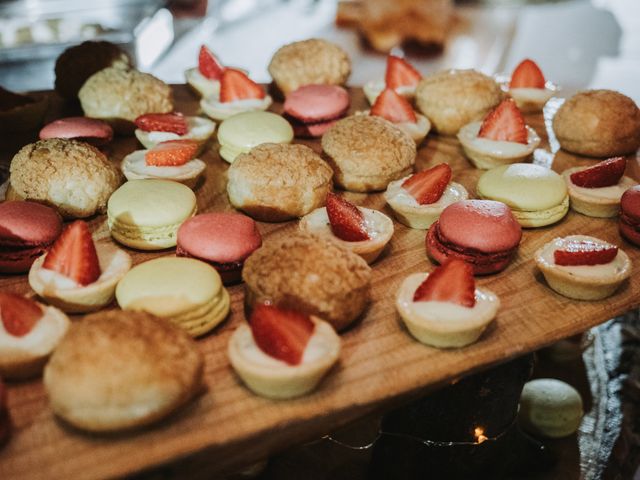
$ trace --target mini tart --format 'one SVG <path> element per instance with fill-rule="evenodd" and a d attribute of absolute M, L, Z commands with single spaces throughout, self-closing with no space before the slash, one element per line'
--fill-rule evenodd
<path fill-rule="evenodd" d="M 544 106 L 553 96 L 557 94 L 560 89 L 554 84 L 547 81 L 545 84 L 545 88 L 508 88 L 508 93 L 514 100 L 517 106 L 522 113 L 532 113 L 541 112 Z"/>
<path fill-rule="evenodd" d="M 405 278 L 398 291 L 396 301 L 396 307 L 403 321 L 411 334 L 420 342 L 438 348 L 453 348 L 462 347 L 475 342 L 490 323 L 495 317 L 500 306 L 499 298 L 491 291 L 484 289 L 475 289 L 476 304 L 471 308 L 452 303 L 435 301 L 417 302 L 413 300 L 415 292 L 422 282 L 428 277 L 429 273 L 415 273 Z"/>
<path fill-rule="evenodd" d="M 365 83 L 363 87 L 363 91 L 370 105 L 374 104 L 378 96 L 385 90 L 386 86 L 384 79 L 379 79 L 377 80 L 373 80 Z M 406 98 L 407 100 L 412 101 L 415 96 L 416 86 L 404 85 L 393 89 L 399 94 Z"/>
<path fill-rule="evenodd" d="M 194 140 L 204 145 L 214 133 L 216 124 L 211 120 L 196 116 L 186 116 L 188 131 L 185 135 L 181 135 L 171 132 L 154 131 L 148 132 L 138 128 L 134 132 L 136 137 L 146 149 L 150 149 L 157 145 L 158 143 L 171 140 L 186 139 Z"/>
<path fill-rule="evenodd" d="M 391 123 L 407 134 L 415 141 L 416 145 L 421 144 L 431 130 L 431 124 L 427 117 L 417 112 L 414 112 L 418 121 L 414 122 L 409 122 Z M 370 110 L 366 110 L 361 114 L 370 115 Z"/>
<path fill-rule="evenodd" d="M 466 155 L 475 167 L 481 169 L 489 169 L 508 164 L 521 162 L 530 157 L 540 143 L 541 139 L 533 128 L 526 126 L 528 136 L 526 145 L 515 142 L 502 141 L 498 141 L 477 137 L 482 125 L 482 121 L 476 121 L 468 124 L 461 128 L 457 135 Z"/>
<path fill-rule="evenodd" d="M 442 211 L 449 205 L 458 201 L 468 199 L 468 193 L 464 186 L 455 182 L 450 182 L 438 201 L 431 204 L 420 205 L 415 198 L 404 189 L 401 185 L 411 176 L 407 176 L 399 180 L 389 183 L 387 189 L 384 194 L 384 198 L 392 209 L 398 221 L 410 228 L 425 230 L 429 228 L 439 217 Z"/>
<path fill-rule="evenodd" d="M 189 161 L 183 165 L 177 166 L 154 166 L 146 164 L 145 156 L 148 150 L 139 150 L 131 153 L 122 160 L 121 167 L 123 173 L 128 180 L 135 180 L 156 179 L 171 180 L 182 183 L 191 188 L 194 188 L 199 178 L 206 168 L 206 164 L 201 159 L 194 159 Z"/>
<path fill-rule="evenodd" d="M 30 332 L 23 336 L 13 336 L 6 331 L 2 322 L 0 320 L 0 376 L 6 379 L 24 379 L 39 376 L 50 355 L 55 349 L 59 342 L 65 335 L 70 325 L 68 317 L 61 311 L 55 307 L 39 304 L 43 312 L 42 316 Z"/>
<path fill-rule="evenodd" d="M 566 182 L 570 198 L 570 207 L 577 212 L 587 216 L 599 218 L 605 218 L 616 217 L 619 212 L 620 202 L 621 198 L 625 191 L 638 183 L 628 176 L 623 176 L 616 185 L 598 188 L 591 188 L 579 187 L 572 182 L 570 177 L 573 173 L 591 168 L 592 167 L 576 167 L 565 170 L 562 174 Z"/>
<path fill-rule="evenodd" d="M 607 264 L 595 265 L 567 266 L 557 265 L 554 259 L 554 252 L 562 247 L 571 240 L 584 241 L 590 241 L 604 244 L 608 243 L 594 237 L 579 235 L 573 235 L 562 238 L 556 238 L 536 251 L 535 256 L 536 263 L 551 288 L 558 293 L 569 298 L 580 300 L 600 300 L 612 295 L 622 283 L 626 279 L 631 276 L 631 262 L 626 253 L 619 249 L 616 258 Z"/>
<path fill-rule="evenodd" d="M 272 97 L 266 94 L 262 99 L 257 99 L 253 98 L 240 100 L 235 100 L 231 102 L 220 102 L 219 96 L 212 96 L 201 99 L 200 105 L 204 113 L 212 119 L 222 121 L 236 114 L 253 111 L 265 111 L 272 105 Z"/>
<path fill-rule="evenodd" d="M 67 313 L 83 313 L 96 311 L 111 303 L 114 297 L 116 285 L 130 269 L 132 264 L 131 258 L 126 252 L 108 244 L 96 244 L 96 249 L 101 270 L 101 274 L 97 281 L 86 286 L 79 285 L 71 279 L 51 270 L 46 269 L 42 267 L 47 253 L 36 259 L 29 272 L 28 278 L 31 288 L 41 297 L 49 303 L 58 307 Z"/>
<path fill-rule="evenodd" d="M 357 208 L 363 213 L 366 230 L 370 238 L 368 240 L 351 242 L 340 239 L 332 232 L 326 208 L 320 207 L 300 219 L 299 227 L 301 231 L 319 236 L 335 242 L 342 247 L 352 251 L 360 256 L 370 264 L 376 260 L 392 237 L 394 232 L 393 222 L 388 216 L 377 210 L 360 207 Z"/>
<path fill-rule="evenodd" d="M 287 399 L 304 395 L 315 389 L 318 384 L 331 367 L 337 362 L 340 352 L 340 338 L 335 332 L 331 325 L 315 316 L 310 316 L 316 327 L 306 347 L 301 363 L 297 365 L 290 365 L 263 352 L 254 341 L 250 326 L 246 323 L 237 328 L 230 338 L 228 349 L 228 354 L 231 365 L 250 390 L 261 396 L 274 399 Z"/>
<path fill-rule="evenodd" d="M 185 71 L 185 79 L 188 85 L 190 86 L 199 94 L 204 98 L 215 96 L 215 97 L 219 96 L 220 90 L 220 81 L 218 80 L 210 79 L 204 76 L 200 71 L 198 67 L 194 67 Z"/>

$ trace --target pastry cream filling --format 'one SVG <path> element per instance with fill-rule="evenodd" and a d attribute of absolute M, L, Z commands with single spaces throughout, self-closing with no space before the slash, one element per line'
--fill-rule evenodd
<path fill-rule="evenodd" d="M 201 99 L 200 105 L 205 113 L 212 118 L 217 119 L 225 119 L 239 113 L 254 111 L 263 111 L 268 109 L 272 102 L 272 98 L 268 95 L 261 99 L 249 99 L 235 100 L 231 102 L 220 102 L 218 96 L 212 96 Z"/>
<path fill-rule="evenodd" d="M 609 243 L 593 237 L 578 235 L 574 235 L 562 238 L 556 238 L 544 246 L 538 261 L 581 278 L 596 279 L 605 278 L 618 275 L 628 268 L 628 260 L 619 248 L 615 258 L 609 263 L 597 265 L 589 265 L 569 266 L 559 265 L 555 263 L 554 254 L 555 250 L 561 250 L 569 241 L 581 240 L 593 242 L 605 245 L 609 245 Z"/>
<path fill-rule="evenodd" d="M 382 91 L 386 89 L 386 84 L 384 80 L 373 80 L 366 83 L 363 88 L 366 97 L 370 104 L 373 104 Z M 399 86 L 394 90 L 399 94 L 407 98 L 412 98 L 415 94 L 416 86 Z"/>
<path fill-rule="evenodd" d="M 126 238 L 133 240 L 143 240 L 147 241 L 164 240 L 170 239 L 175 237 L 178 229 L 183 222 L 182 221 L 169 225 L 161 227 L 149 227 L 126 224 L 121 222 L 116 219 L 108 218 L 108 225 L 111 232 Z M 195 213 L 195 208 L 191 215 L 192 217 Z"/>
<path fill-rule="evenodd" d="M 425 116 L 420 114 L 416 114 L 417 122 L 406 122 L 396 123 L 395 125 L 406 133 L 415 141 L 422 139 L 427 135 L 430 129 L 430 124 L 428 120 Z"/>
<path fill-rule="evenodd" d="M 291 365 L 267 354 L 261 350 L 254 340 L 253 335 L 248 335 L 241 338 L 241 344 L 239 345 L 245 359 L 258 365 L 276 368 L 295 368 L 299 365 Z M 326 338 L 322 335 L 318 333 L 317 325 L 305 348 L 300 365 L 313 362 L 320 360 L 326 356 L 332 349 L 328 344 Z"/>
<path fill-rule="evenodd" d="M 304 217 L 307 231 L 319 235 L 331 237 L 347 244 L 352 245 L 364 244 L 375 240 L 383 236 L 388 235 L 389 229 L 386 221 L 387 217 L 383 214 L 375 210 L 359 207 L 359 210 L 363 213 L 365 229 L 370 238 L 366 240 L 354 242 L 343 240 L 335 236 L 331 228 L 327 212 L 325 207 L 320 207 Z"/>
<path fill-rule="evenodd" d="M 212 135 L 215 128 L 215 123 L 210 120 L 194 116 L 186 117 L 188 132 L 182 136 L 172 132 L 154 131 L 147 132 L 138 128 L 135 133 L 140 140 L 146 140 L 150 143 L 156 144 L 165 141 L 183 139 L 191 139 L 201 141 L 205 141 Z"/>
<path fill-rule="evenodd" d="M 130 175 L 137 177 L 170 179 L 189 178 L 195 177 L 205 169 L 206 165 L 201 159 L 194 159 L 189 161 L 183 165 L 177 166 L 154 166 L 146 164 L 145 155 L 149 150 L 138 150 L 126 156 L 122 162 L 122 171 L 128 179 Z"/>
<path fill-rule="evenodd" d="M 557 89 L 543 88 L 510 88 L 509 92 L 513 98 L 519 101 L 543 104 L 547 101 L 553 96 Z"/>
<path fill-rule="evenodd" d="M 530 127 L 526 126 L 528 134 L 527 144 L 523 144 L 515 142 L 490 140 L 490 139 L 478 137 L 482 122 L 473 122 L 466 125 L 459 131 L 458 136 L 459 140 L 479 152 L 497 157 L 506 158 L 526 156 L 530 154 L 537 146 L 540 142 L 540 138 L 535 131 Z"/>
<path fill-rule="evenodd" d="M 570 175 L 579 171 L 585 170 L 590 167 L 574 167 L 562 173 L 572 193 L 575 193 L 579 195 L 596 199 L 607 200 L 613 202 L 618 202 L 625 191 L 636 184 L 637 182 L 631 178 L 624 175 L 617 184 L 612 186 L 596 188 L 587 188 L 578 186 L 573 183 L 570 178 Z"/>
<path fill-rule="evenodd" d="M 209 79 L 202 74 L 197 67 L 195 67 L 185 71 L 185 80 L 192 86 L 204 97 L 219 95 L 220 85 L 219 80 Z"/>
<path fill-rule="evenodd" d="M 499 307 L 499 300 L 493 293 L 478 289 L 474 290 L 476 303 L 473 307 L 466 307 L 451 302 L 433 301 L 414 301 L 413 297 L 420 284 L 427 278 L 428 274 L 422 273 L 415 273 L 406 278 L 400 288 L 396 302 L 398 309 L 402 312 L 402 316 L 416 322 L 427 323 L 431 329 L 443 332 L 450 332 L 465 329 L 477 328 L 490 321 L 494 318 Z"/>
<path fill-rule="evenodd" d="M 29 355 L 46 355 L 54 349 L 60 340 L 65 334 L 69 326 L 69 320 L 62 312 L 55 308 L 40 305 L 43 311 L 43 315 L 30 332 L 23 336 L 14 336 L 8 333 L 5 328 L 3 322 L 0 322 L 0 352 L 22 351 Z"/>
<path fill-rule="evenodd" d="M 518 219 L 528 220 L 537 219 L 543 219 L 563 215 L 567 213 L 569 206 L 569 197 L 567 194 L 561 203 L 556 206 L 542 210 L 521 210 L 514 206 L 510 205 L 509 206 L 514 216 Z M 478 198 L 484 198 L 480 194 Z"/>
<path fill-rule="evenodd" d="M 426 213 L 432 210 L 442 211 L 447 206 L 458 201 L 466 199 L 468 195 L 466 191 L 462 185 L 452 182 L 449 183 L 438 201 L 430 204 L 421 205 L 417 201 L 409 192 L 402 187 L 403 182 L 407 180 L 410 176 L 408 176 L 396 181 L 390 182 L 384 195 L 387 202 L 391 201 L 396 204 L 400 204 L 404 206 L 421 209 Z"/>

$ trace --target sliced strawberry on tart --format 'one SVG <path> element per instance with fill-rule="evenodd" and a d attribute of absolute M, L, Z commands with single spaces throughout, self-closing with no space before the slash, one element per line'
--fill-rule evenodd
<path fill-rule="evenodd" d="M 626 168 L 626 157 L 615 157 L 600 162 L 590 167 L 576 167 L 565 170 L 562 174 L 566 182 L 570 198 L 570 204 L 572 209 L 580 213 L 591 217 L 606 218 L 618 216 L 621 198 L 625 191 L 635 185 L 636 181 L 630 177 L 624 175 Z"/>
<path fill-rule="evenodd" d="M 408 101 L 394 90 L 390 88 L 386 88 L 377 98 L 370 111 L 370 115 L 379 116 L 393 123 L 402 130 L 412 137 L 416 144 L 420 144 L 429 132 L 431 127 L 429 120 L 423 115 L 416 112 Z"/>
<path fill-rule="evenodd" d="M 539 66 L 532 59 L 524 59 L 514 70 L 511 76 L 508 86 L 509 95 L 514 99 L 519 109 L 523 112 L 527 113 L 540 112 L 546 103 L 559 89 L 552 82 L 547 82 L 543 73 Z"/>
<path fill-rule="evenodd" d="M 199 94 L 205 98 L 211 96 L 218 96 L 220 89 L 220 80 L 225 69 L 220 61 L 207 46 L 203 45 L 200 48 L 198 58 L 198 66 L 185 71 L 185 77 L 188 84 Z"/>
<path fill-rule="evenodd" d="M 388 55 L 384 80 L 381 79 L 367 82 L 363 88 L 366 97 L 370 104 L 374 104 L 378 96 L 386 89 L 391 89 L 409 100 L 413 99 L 416 87 L 422 78 L 420 72 L 413 67 L 406 59 L 393 55 Z"/>
<path fill-rule="evenodd" d="M 562 238 L 557 238 L 546 244 L 535 253 L 535 260 L 538 267 L 542 272 L 549 287 L 561 295 L 578 300 L 600 300 L 613 295 L 620 286 L 631 274 L 631 262 L 628 256 L 615 245 L 597 238 L 583 235 L 572 235 Z"/>
<path fill-rule="evenodd" d="M 490 322 L 494 319 L 500 306 L 500 302 L 497 296 L 489 290 L 476 288 L 473 269 L 471 265 L 459 259 L 449 259 L 430 273 L 416 273 L 409 276 L 403 281 L 397 294 L 396 307 L 410 333 L 421 343 L 440 348 L 462 347 L 471 344 L 477 340 Z"/>
<path fill-rule="evenodd" d="M 448 205 L 468 198 L 468 192 L 461 184 L 451 181 L 452 171 L 448 164 L 443 163 L 393 182 L 390 182 L 384 195 L 385 199 L 394 212 L 397 219 L 406 226 L 416 229 L 427 229 L 439 218 L 440 214 Z"/>
<path fill-rule="evenodd" d="M 97 310 L 109 304 L 113 299 L 116 285 L 131 267 L 131 258 L 127 253 L 108 243 L 95 244 L 87 223 L 81 220 L 77 220 L 66 227 L 61 235 L 48 252 L 36 259 L 29 272 L 29 284 L 35 292 L 49 303 L 71 313 L 83 313 Z"/>
<path fill-rule="evenodd" d="M 495 109 L 488 113 L 482 122 L 478 121 L 472 122 L 461 128 L 457 135 L 466 155 L 476 168 L 487 169 L 513 163 L 522 162 L 530 157 L 541 141 L 535 130 L 526 125 L 523 115 L 512 99 L 504 99 Z"/>
<path fill-rule="evenodd" d="M 148 150 L 141 150 L 135 151 L 125 157 L 121 164 L 122 172 L 128 180 L 149 179 L 158 179 L 173 180 L 194 188 L 206 167 L 205 163 L 196 157 L 200 148 L 200 143 L 192 139 L 164 140 Z"/>
<path fill-rule="evenodd" d="M 39 375 L 48 358 L 66 332 L 70 324 L 69 320 L 66 315 L 55 307 L 46 306 L 24 296 L 1 290 L 0 295 L 0 376 L 9 379 L 23 379 Z"/>
<path fill-rule="evenodd" d="M 223 120 L 239 113 L 254 111 L 263 111 L 268 109 L 272 102 L 271 97 L 265 93 L 263 88 L 248 77 L 245 73 L 238 69 L 226 68 L 224 71 L 220 80 L 220 90 L 219 95 L 213 95 L 202 99 L 200 105 L 205 114 L 216 120 Z"/>
<path fill-rule="evenodd" d="M 197 141 L 202 148 L 213 134 L 215 129 L 215 122 L 205 118 L 197 116 L 185 116 L 180 113 L 174 112 L 172 113 L 150 113 L 144 114 L 136 118 L 134 122 L 136 126 L 135 134 L 137 138 L 144 147 L 149 149 L 164 141 L 186 139 Z"/>
<path fill-rule="evenodd" d="M 369 263 L 373 263 L 379 256 L 393 235 L 394 229 L 392 220 L 380 211 L 357 206 L 340 196 L 330 192 L 326 198 L 326 206 L 317 209 L 301 218 L 299 226 L 302 231 L 318 235 L 335 242 L 359 255 Z"/>
<path fill-rule="evenodd" d="M 331 326 L 326 322 L 315 316 L 305 314 L 291 308 L 266 303 L 257 305 L 253 310 L 248 324 L 243 324 L 232 334 L 228 348 L 228 355 L 233 368 L 247 386 L 256 394 L 270 398 L 282 399 L 296 397 L 308 393 L 315 388 L 322 378 L 338 359 L 340 351 L 340 339 Z"/>

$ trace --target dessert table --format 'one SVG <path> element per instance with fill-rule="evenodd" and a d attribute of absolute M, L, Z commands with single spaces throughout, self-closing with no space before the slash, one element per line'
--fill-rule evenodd
<path fill-rule="evenodd" d="M 205 358 L 205 390 L 192 404 L 158 424 L 142 430 L 108 435 L 89 435 L 75 430 L 53 417 L 40 380 L 9 384 L 8 403 L 15 429 L 10 444 L 0 452 L 0 478 L 99 478 L 129 475 L 172 462 L 207 457 L 211 473 L 227 471 L 261 459 L 288 446 L 314 439 L 365 415 L 386 410 L 470 374 L 543 347 L 558 340 L 581 332 L 640 305 L 640 283 L 635 279 L 640 270 L 640 251 L 620 238 L 615 219 L 594 219 L 571 212 L 557 225 L 526 231 L 514 262 L 501 274 L 478 278 L 478 285 L 497 292 L 503 304 L 497 318 L 476 344 L 458 350 L 437 350 L 414 341 L 398 320 L 394 305 L 396 289 L 408 274 L 434 268 L 424 250 L 425 231 L 411 230 L 395 221 L 396 233 L 380 259 L 373 265 L 372 302 L 362 319 L 343 335 L 343 350 L 339 364 L 326 378 L 315 393 L 295 400 L 275 401 L 259 398 L 244 388 L 229 366 L 225 350 L 231 333 L 243 320 L 243 285 L 230 287 L 232 302 L 230 318 L 210 334 L 197 341 Z M 621 246 L 634 263 L 632 278 L 613 296 L 601 302 L 580 302 L 561 297 L 548 288 L 532 259 L 534 251 L 553 238 L 576 233 L 595 236 Z M 453 169 L 454 179 L 466 187 L 473 198 L 480 171 L 470 167 L 457 140 L 430 134 L 418 151 L 416 171 L 446 161 Z M 207 163 L 204 181 L 196 188 L 199 212 L 231 210 L 225 192 L 227 163 L 218 156 L 215 139 L 201 158 Z M 592 164 L 594 160 L 576 157 L 560 150 L 548 130 L 551 116 L 560 103 L 552 100 L 542 115 L 529 115 L 526 120 L 544 139 L 533 160 L 559 172 L 571 166 Z M 104 149 L 108 157 L 117 164 L 125 154 L 139 148 L 134 137 L 118 138 Z M 176 110 L 189 114 L 198 112 L 197 97 L 183 85 L 175 85 Z M 381 194 L 345 194 L 350 201 L 391 214 Z M 258 224 L 265 242 L 296 230 L 297 221 L 275 224 Z M 25 276 L 0 276 L 0 288 L 21 293 L 30 292 Z M 30 137 L 9 139 L 3 144 L 1 164 L 7 165 L 16 149 L 35 138 L 35 132 Z M 104 214 L 89 220 L 97 242 L 111 242 Z M 136 264 L 161 255 L 174 255 L 173 249 L 151 253 L 123 249 L 130 251 Z M 75 112 L 52 95 L 51 119 Z M 360 88 L 351 89 L 351 112 L 366 108 Z M 640 179 L 637 161 L 628 161 L 628 175 Z M 319 152 L 320 141 L 303 141 Z M 282 108 L 276 104 L 272 109 L 277 112 Z"/>

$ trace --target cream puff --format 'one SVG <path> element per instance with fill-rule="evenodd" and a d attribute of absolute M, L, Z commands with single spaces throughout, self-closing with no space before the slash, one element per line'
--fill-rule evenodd
<path fill-rule="evenodd" d="M 196 116 L 183 116 L 181 113 L 175 113 L 158 114 L 154 113 L 141 115 L 134 122 L 137 128 L 134 133 L 138 140 L 145 148 L 150 149 L 154 147 L 159 143 L 171 140 L 179 140 L 184 139 L 197 141 L 203 147 L 204 145 L 214 133 L 216 124 L 211 120 Z"/>
<path fill-rule="evenodd" d="M 572 209 L 578 212 L 591 217 L 606 218 L 618 216 L 621 198 L 625 191 L 636 184 L 637 182 L 631 178 L 624 175 L 627 160 L 623 157 L 615 157 L 598 163 L 591 167 L 576 167 L 565 170 L 562 174 L 566 182 L 570 198 L 570 204 Z"/>
<path fill-rule="evenodd" d="M 141 150 L 135 151 L 128 155 L 122 160 L 121 167 L 123 173 L 128 180 L 155 179 L 173 180 L 184 184 L 194 189 L 198 180 L 207 166 L 202 160 L 195 158 L 200 146 L 197 141 L 189 139 L 180 139 L 178 140 L 170 140 L 161 142 L 148 150 Z"/>
<path fill-rule="evenodd" d="M 431 168 L 400 179 L 389 184 L 384 194 L 384 198 L 392 209 L 398 221 L 413 229 L 428 229 L 439 217 L 441 213 L 448 205 L 468 198 L 468 193 L 464 186 L 451 180 L 452 172 L 448 164 L 443 163 Z"/>
<path fill-rule="evenodd" d="M 79 220 L 68 226 L 49 251 L 34 261 L 27 278 L 32 289 L 49 303 L 58 307 L 66 312 L 79 313 L 94 311 L 106 306 L 113 301 L 116 285 L 131 267 L 131 257 L 125 252 L 109 244 L 95 244 L 86 223 Z"/>
<path fill-rule="evenodd" d="M 631 262 L 628 256 L 616 246 L 594 237 L 579 235 L 572 235 L 562 238 L 557 238 L 541 247 L 535 254 L 535 260 L 538 267 L 542 272 L 549 286 L 558 293 L 569 298 L 580 300 L 600 300 L 612 295 L 631 274 Z"/>
<path fill-rule="evenodd" d="M 377 97 L 386 89 L 391 89 L 408 100 L 414 99 L 416 87 L 423 76 L 405 59 L 394 55 L 388 55 L 387 59 L 385 75 L 385 79 L 376 80 L 365 83 L 363 90 L 368 101 L 372 106 L 376 101 Z"/>
<path fill-rule="evenodd" d="M 431 129 L 431 124 L 427 118 L 423 115 L 414 111 L 410 103 L 395 91 L 388 88 L 378 95 L 369 113 L 370 115 L 382 117 L 391 122 L 406 133 L 419 145 L 424 139 Z"/>
<path fill-rule="evenodd" d="M 489 290 L 476 288 L 471 265 L 461 260 L 453 259 L 445 262 L 430 273 L 415 273 L 406 278 L 401 285 L 397 295 L 396 307 L 409 332 L 421 343 L 439 348 L 454 348 L 466 346 L 476 341 L 496 315 L 500 306 L 499 298 Z"/>
<path fill-rule="evenodd" d="M 286 308 L 281 308 L 267 303 L 258 305 L 253 309 L 249 323 L 241 325 L 232 335 L 228 347 L 228 354 L 231 365 L 249 389 L 257 394 L 268 398 L 285 399 L 301 396 L 313 390 L 327 372 L 338 361 L 340 350 L 340 339 L 331 326 L 317 317 Z"/>
<path fill-rule="evenodd" d="M 302 231 L 329 239 L 361 256 L 369 264 L 373 263 L 379 256 L 393 235 L 394 229 L 392 220 L 380 211 L 356 206 L 345 199 L 333 193 L 329 193 L 326 198 L 326 207 L 319 208 L 306 215 L 300 220 L 299 227 Z"/>
<path fill-rule="evenodd" d="M 271 97 L 265 93 L 262 87 L 253 81 L 243 72 L 237 69 L 227 68 L 223 73 L 220 82 L 221 83 L 219 96 L 214 95 L 204 98 L 200 101 L 200 105 L 205 114 L 215 120 L 223 120 L 239 113 L 254 111 L 266 111 L 272 103 Z"/>
<path fill-rule="evenodd" d="M 512 99 L 505 100 L 487 115 L 484 120 L 470 123 L 461 128 L 457 135 L 466 155 L 476 168 L 489 169 L 503 165 L 521 162 L 531 156 L 540 143 L 541 139 L 533 129 L 525 124 L 524 118 Z"/>
<path fill-rule="evenodd" d="M 522 112 L 529 113 L 540 112 L 547 101 L 555 95 L 559 90 L 557 86 L 550 82 L 546 81 L 544 76 L 538 65 L 533 61 L 529 59 L 525 59 L 515 68 L 508 83 L 508 93 Z"/>
<path fill-rule="evenodd" d="M 39 375 L 51 354 L 70 326 L 70 322 L 66 315 L 54 307 L 46 306 L 17 294 L 6 292 L 0 292 L 0 376 L 9 379 L 23 379 Z"/>

